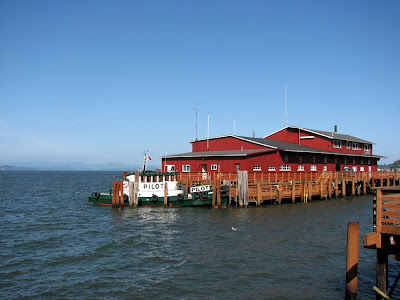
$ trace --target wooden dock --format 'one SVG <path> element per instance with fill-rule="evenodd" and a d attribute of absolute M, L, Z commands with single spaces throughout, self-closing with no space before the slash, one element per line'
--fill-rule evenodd
<path fill-rule="evenodd" d="M 400 187 L 395 187 L 390 187 L 374 188 L 373 205 L 373 212 L 372 216 L 373 220 L 373 232 L 369 233 L 364 236 L 364 247 L 367 248 L 376 249 L 377 253 L 376 274 L 376 285 L 374 289 L 377 293 L 377 299 L 390 299 L 391 296 L 400 278 L 400 272 L 390 290 L 388 286 L 388 258 L 389 256 L 398 261 L 400 260 Z"/>
<path fill-rule="evenodd" d="M 211 184 L 215 180 L 231 185 L 231 197 L 237 201 L 240 206 L 246 206 L 252 203 L 259 206 L 264 203 L 268 203 L 297 202 L 295 201 L 307 202 L 314 199 L 325 199 L 349 196 L 364 195 L 371 192 L 376 187 L 400 187 L 400 172 L 378 172 L 374 173 L 362 172 L 272 172 L 265 173 L 257 172 L 249 173 L 243 171 L 235 173 L 214 173 L 214 177 L 209 173 L 179 173 L 178 180 L 187 187 L 202 184 Z"/>

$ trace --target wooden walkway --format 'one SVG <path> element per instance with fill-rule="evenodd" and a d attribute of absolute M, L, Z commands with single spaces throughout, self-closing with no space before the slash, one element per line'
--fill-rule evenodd
<path fill-rule="evenodd" d="M 183 183 L 188 187 L 203 184 L 211 184 L 216 180 L 223 182 L 231 186 L 231 197 L 237 201 L 240 206 L 246 206 L 250 203 L 255 203 L 258 207 L 264 203 L 276 203 L 280 204 L 284 201 L 293 203 L 297 201 L 307 202 L 313 199 L 326 199 L 334 197 L 345 196 L 365 195 L 376 187 L 400 187 L 400 172 L 378 172 L 374 173 L 360 172 L 355 173 L 351 172 L 306 172 L 302 173 L 286 172 L 271 172 L 267 173 L 255 172 L 247 174 L 246 170 L 238 173 L 217 173 L 211 181 L 211 174 L 207 173 L 179 173 L 178 180 Z"/>

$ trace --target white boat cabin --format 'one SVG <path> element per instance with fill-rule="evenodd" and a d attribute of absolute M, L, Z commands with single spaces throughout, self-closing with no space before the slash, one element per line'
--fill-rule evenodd
<path fill-rule="evenodd" d="M 168 196 L 176 196 L 183 193 L 179 186 L 176 173 L 158 173 L 151 172 L 147 173 L 140 173 L 136 181 L 135 174 L 129 174 L 125 177 L 127 181 L 124 181 L 124 194 L 129 195 L 129 187 L 128 182 L 133 182 L 138 183 L 138 197 L 152 197 L 152 195 L 156 195 L 159 197 L 164 197 L 165 189 L 165 185 L 167 185 Z"/>

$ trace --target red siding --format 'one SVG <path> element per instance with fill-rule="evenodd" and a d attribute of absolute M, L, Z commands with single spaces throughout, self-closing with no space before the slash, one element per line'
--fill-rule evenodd
<path fill-rule="evenodd" d="M 205 140 L 196 141 L 192 142 L 192 152 L 212 151 L 235 150 L 240 150 L 261 149 L 265 149 L 266 147 L 252 143 L 241 140 L 237 138 L 229 137 L 223 137 L 219 138 L 216 138 L 208 140 L 208 150 L 207 147 L 207 141 Z"/>
<path fill-rule="evenodd" d="M 347 141 L 333 138 L 333 139 L 316 134 L 313 134 L 307 131 L 301 130 L 299 134 L 299 129 L 291 128 L 285 128 L 267 137 L 270 139 L 278 140 L 291 143 L 298 144 L 323 150 L 332 152 L 354 154 L 361 155 L 365 154 L 364 151 L 364 143 L 358 143 L 358 150 L 353 150 L 353 144 L 351 141 L 351 146 L 348 150 L 346 145 Z M 334 140 L 340 140 L 341 144 L 341 148 L 336 148 L 332 145 Z M 372 155 L 372 144 L 368 144 L 371 151 L 368 154 Z M 300 139 L 298 138 L 300 133 Z M 308 137 L 314 137 L 312 138 L 306 138 Z"/>

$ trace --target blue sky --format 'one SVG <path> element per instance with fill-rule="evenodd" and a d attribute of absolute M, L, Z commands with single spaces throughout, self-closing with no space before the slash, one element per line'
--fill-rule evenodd
<path fill-rule="evenodd" d="M 183 1 L 100 1 L 14 1 L 2 0 L 0 6 L 0 163 L 40 160 L 49 161 L 77 161 L 89 163 L 119 162 L 131 164 L 142 163 L 144 149 L 148 150 L 154 164 L 159 164 L 158 156 L 191 151 L 190 141 L 195 139 L 195 107 L 198 112 L 198 138 L 206 138 L 208 114 L 210 119 L 209 136 L 232 134 L 242 135 L 262 137 L 285 126 L 285 84 L 287 84 L 287 120 L 289 125 L 329 131 L 337 124 L 339 133 L 348 134 L 375 142 L 374 154 L 387 156 L 380 162 L 387 163 L 400 159 L 400 95 L 400 1 L 394 1 Z"/>

